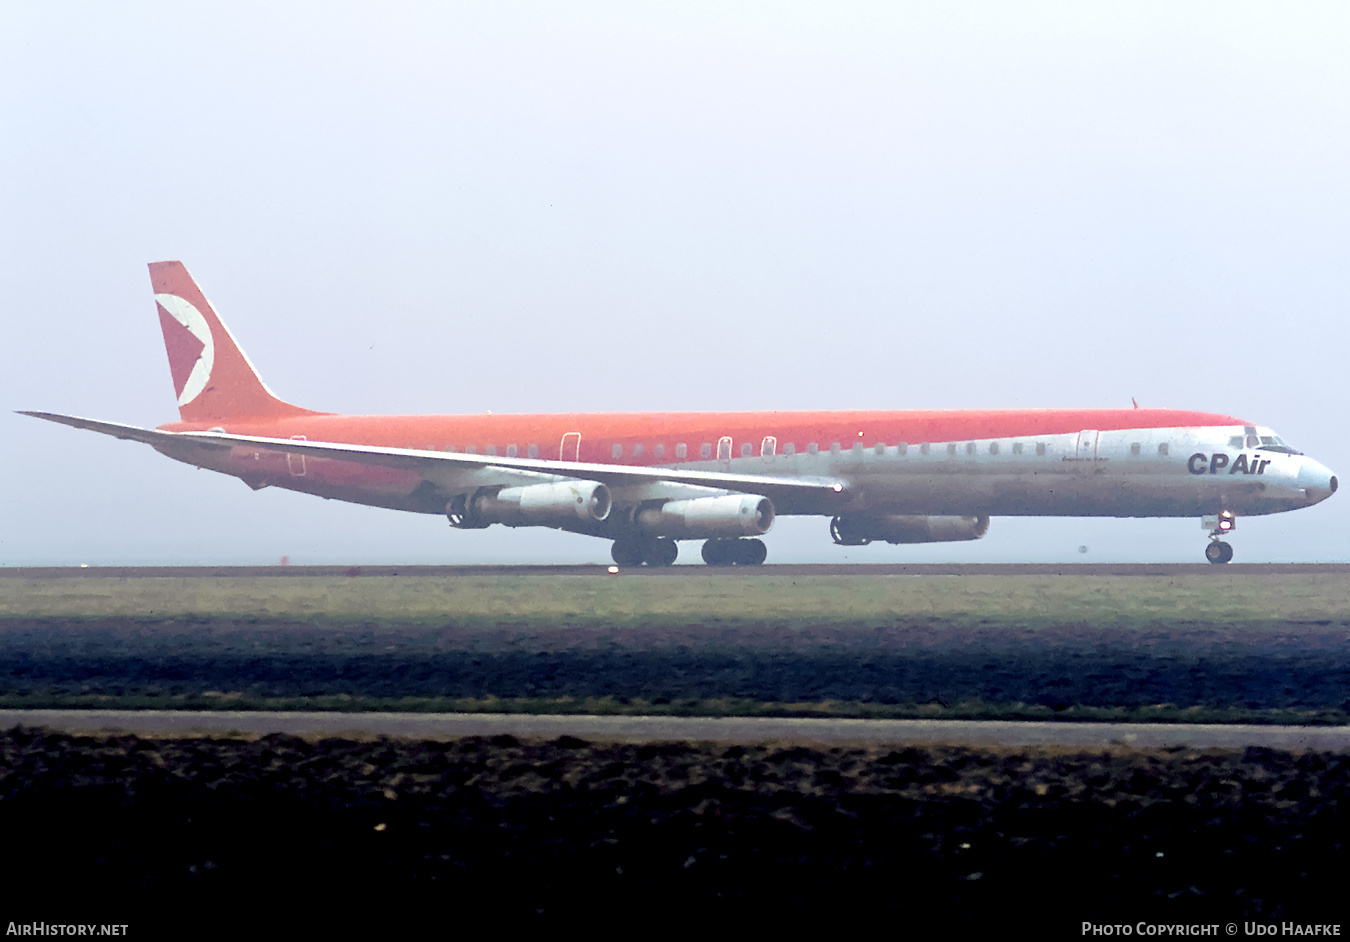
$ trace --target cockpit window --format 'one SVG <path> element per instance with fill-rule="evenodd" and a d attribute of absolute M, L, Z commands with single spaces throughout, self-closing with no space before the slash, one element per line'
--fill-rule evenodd
<path fill-rule="evenodd" d="M 1265 451 L 1295 455 L 1301 455 L 1302 453 L 1288 446 L 1279 436 L 1269 436 L 1263 435 L 1259 436 L 1260 448 Z"/>

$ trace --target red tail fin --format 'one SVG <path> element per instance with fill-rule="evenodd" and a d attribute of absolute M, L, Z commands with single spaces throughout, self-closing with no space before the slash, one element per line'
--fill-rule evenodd
<path fill-rule="evenodd" d="M 149 263 L 149 270 L 182 420 L 192 422 L 245 417 L 275 417 L 315 413 L 281 401 L 271 393 L 180 261 Z"/>

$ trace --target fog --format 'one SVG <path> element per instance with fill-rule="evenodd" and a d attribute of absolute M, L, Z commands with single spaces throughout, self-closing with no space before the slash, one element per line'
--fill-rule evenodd
<path fill-rule="evenodd" d="M 140 446 L 11 414 L 34 408 L 154 427 L 177 416 L 145 264 L 182 259 L 271 387 L 284 399 L 326 412 L 379 413 L 798 409 L 1161 406 L 1228 413 L 1268 427 L 1344 476 L 1350 460 L 1345 429 L 1350 167 L 1350 9 L 1340 4 L 308 4 L 6 4 L 0 8 L 0 406 L 0 564 L 270 563 L 608 562 L 608 542 L 538 529 L 451 531 L 444 519 L 345 505 L 191 469 Z M 833 547 L 824 518 L 780 519 L 766 539 L 772 561 L 1201 561 L 1205 537 L 1197 520 L 995 519 L 985 539 L 964 545 Z M 1346 561 L 1350 499 L 1340 495 L 1309 510 L 1238 521 L 1236 561 Z"/>

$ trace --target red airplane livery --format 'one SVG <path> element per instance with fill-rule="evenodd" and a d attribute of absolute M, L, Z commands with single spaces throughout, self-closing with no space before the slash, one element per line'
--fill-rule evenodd
<path fill-rule="evenodd" d="M 446 516 L 454 528 L 545 526 L 609 539 L 616 564 L 666 566 L 677 559 L 679 540 L 702 540 L 702 559 L 712 565 L 755 565 L 767 557 L 762 540 L 778 514 L 827 516 L 835 543 L 853 547 L 881 540 L 895 544 L 979 539 L 995 515 L 1158 517 L 1199 517 L 1211 536 L 1204 555 L 1212 563 L 1228 563 L 1233 549 L 1221 539 L 1243 514 L 1269 514 L 1311 506 L 1337 491 L 1337 479 L 1325 466 L 1286 445 L 1272 430 L 1228 415 L 1161 409 L 635 413 L 508 415 L 357 416 L 312 411 L 281 401 L 269 390 L 181 263 L 167 260 L 149 266 L 181 419 L 152 430 L 46 412 L 27 415 L 145 443 L 174 460 L 238 477 L 254 489 L 273 486 L 361 504 Z"/>

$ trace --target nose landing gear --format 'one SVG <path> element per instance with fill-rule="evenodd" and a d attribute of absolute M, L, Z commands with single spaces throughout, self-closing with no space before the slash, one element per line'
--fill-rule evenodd
<path fill-rule="evenodd" d="M 1236 526 L 1235 515 L 1230 511 L 1224 511 L 1213 517 L 1207 517 L 1202 520 L 1202 525 L 1211 531 L 1210 542 L 1205 551 L 1205 558 L 1212 564 L 1225 564 L 1231 561 L 1233 557 L 1233 549 L 1230 544 L 1222 540 L 1221 536 L 1233 531 Z"/>

